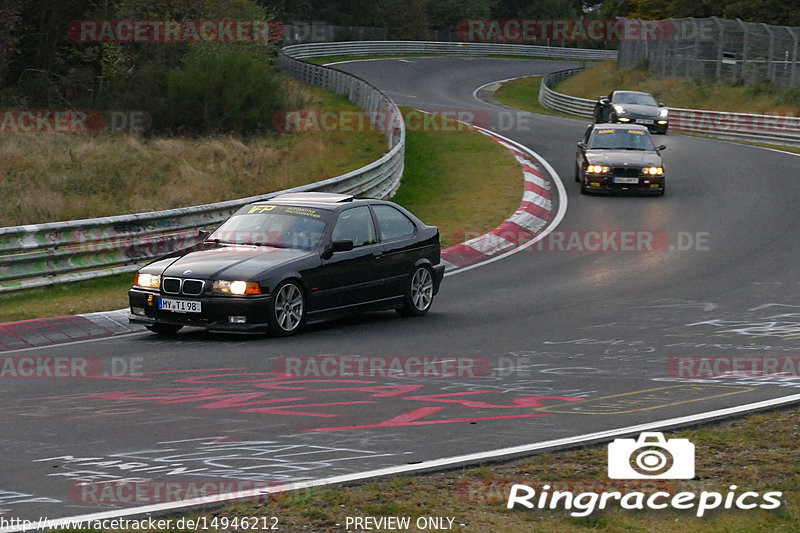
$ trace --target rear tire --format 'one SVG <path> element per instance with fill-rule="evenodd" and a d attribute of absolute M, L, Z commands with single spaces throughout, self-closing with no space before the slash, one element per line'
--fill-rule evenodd
<path fill-rule="evenodd" d="M 161 323 L 146 325 L 145 327 L 152 332 L 162 335 L 167 335 L 165 336 L 174 335 L 184 327 L 181 325 L 177 325 Z"/>
<path fill-rule="evenodd" d="M 305 311 L 305 297 L 302 289 L 296 281 L 286 281 L 278 286 L 269 302 L 268 321 L 271 331 L 277 336 L 290 336 L 301 330 L 306 318 Z"/>
<path fill-rule="evenodd" d="M 406 284 L 403 307 L 397 310 L 400 315 L 405 316 L 423 316 L 428 312 L 432 304 L 434 293 L 434 280 L 433 273 L 429 267 L 425 266 L 418 266 L 408 280 Z"/>

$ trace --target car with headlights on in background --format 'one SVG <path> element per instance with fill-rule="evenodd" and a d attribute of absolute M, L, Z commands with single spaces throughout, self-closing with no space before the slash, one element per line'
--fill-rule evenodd
<path fill-rule="evenodd" d="M 392 202 L 326 193 L 292 193 L 244 206 L 200 243 L 190 248 L 172 253 L 141 268 L 129 293 L 130 322 L 142 324 L 155 333 L 173 334 L 185 326 L 201 327 L 210 331 L 247 333 L 270 332 L 279 336 L 293 335 L 308 323 L 358 311 L 393 309 L 406 316 L 422 316 L 428 312 L 443 280 L 444 266 L 440 261 L 440 238 L 438 228 L 424 223 L 404 208 Z"/>
<path fill-rule="evenodd" d="M 619 123 L 644 125 L 653 133 L 667 134 L 669 124 L 669 112 L 663 103 L 657 103 L 653 96 L 647 93 L 637 91 L 617 90 L 606 96 L 599 98 L 594 107 L 594 123 Z"/>
<path fill-rule="evenodd" d="M 638 125 L 616 124 L 593 124 L 587 128 L 582 139 L 578 144 L 575 163 L 575 181 L 580 183 L 581 194 L 595 192 L 622 193 L 642 193 L 650 195 L 663 195 L 665 191 L 665 176 L 663 162 L 660 151 L 666 149 L 665 145 L 656 146 L 646 127 Z"/>

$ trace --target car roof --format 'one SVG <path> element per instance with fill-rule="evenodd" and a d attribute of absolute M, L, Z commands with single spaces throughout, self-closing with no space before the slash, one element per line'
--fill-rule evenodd
<path fill-rule="evenodd" d="M 631 129 L 649 131 L 646 126 L 635 124 L 613 123 L 598 123 L 593 125 L 594 129 Z"/>
<path fill-rule="evenodd" d="M 301 207 L 306 207 L 318 209 L 334 211 L 346 207 L 376 202 L 378 201 L 366 198 L 356 198 L 351 195 L 321 192 L 297 192 L 293 193 L 284 193 L 271 198 L 251 203 L 247 206 L 260 205 L 279 205 Z"/>
<path fill-rule="evenodd" d="M 624 90 L 615 90 L 614 93 L 617 94 L 640 94 L 649 96 L 653 96 L 650 93 L 642 92 L 643 91 Z"/>

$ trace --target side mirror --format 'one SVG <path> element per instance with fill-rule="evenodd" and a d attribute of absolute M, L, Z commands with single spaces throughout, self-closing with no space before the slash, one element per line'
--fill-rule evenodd
<path fill-rule="evenodd" d="M 600 101 L 601 104 L 606 105 L 610 103 L 608 98 L 606 97 L 601 97 L 599 101 Z"/>
<path fill-rule="evenodd" d="M 665 104 L 661 102 L 659 102 L 658 105 L 660 107 L 665 107 Z"/>
<path fill-rule="evenodd" d="M 577 146 L 582 149 L 585 149 L 586 147 L 586 143 L 582 141 L 581 141 L 577 143 Z"/>
<path fill-rule="evenodd" d="M 340 252 L 349 251 L 353 249 L 354 245 L 353 241 L 349 240 L 338 240 L 332 242 L 331 251 L 335 253 L 336 252 Z"/>
<path fill-rule="evenodd" d="M 338 241 L 333 241 L 330 245 L 326 247 L 322 254 L 322 258 L 326 260 L 330 259 L 335 252 L 351 251 L 354 247 L 353 241 L 349 240 L 336 240 Z"/>
<path fill-rule="evenodd" d="M 198 239 L 201 241 L 205 240 L 212 232 L 209 230 L 204 230 L 200 229 L 202 230 L 198 230 Z"/>
<path fill-rule="evenodd" d="M 658 151 L 664 150 L 668 147 L 667 146 L 662 144 L 663 145 L 659 145 L 657 148 Z"/>

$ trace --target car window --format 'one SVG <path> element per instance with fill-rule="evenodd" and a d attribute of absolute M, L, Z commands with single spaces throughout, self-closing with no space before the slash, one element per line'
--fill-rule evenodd
<path fill-rule="evenodd" d="M 367 206 L 362 206 L 343 211 L 339 216 L 333 231 L 332 240 L 348 240 L 353 242 L 353 246 L 356 247 L 376 243 L 374 227 L 371 212 Z"/>
<path fill-rule="evenodd" d="M 648 94 L 628 93 L 615 93 L 613 103 L 622 104 L 647 105 L 648 106 L 657 106 L 656 102 L 652 96 Z"/>
<path fill-rule="evenodd" d="M 377 205 L 373 207 L 378 224 L 380 233 L 380 240 L 384 241 L 396 239 L 413 235 L 415 230 L 415 225 L 407 216 L 397 209 L 388 205 Z"/>
<path fill-rule="evenodd" d="M 245 211 L 230 218 L 208 238 L 222 243 L 269 246 L 288 248 L 313 249 L 318 246 L 326 228 L 325 214 L 317 210 L 297 207 L 264 205 L 248 207 Z"/>
<path fill-rule="evenodd" d="M 589 149 L 651 150 L 655 149 L 652 139 L 647 131 L 636 129 L 606 128 L 596 128 L 592 134 L 589 144 Z"/>

